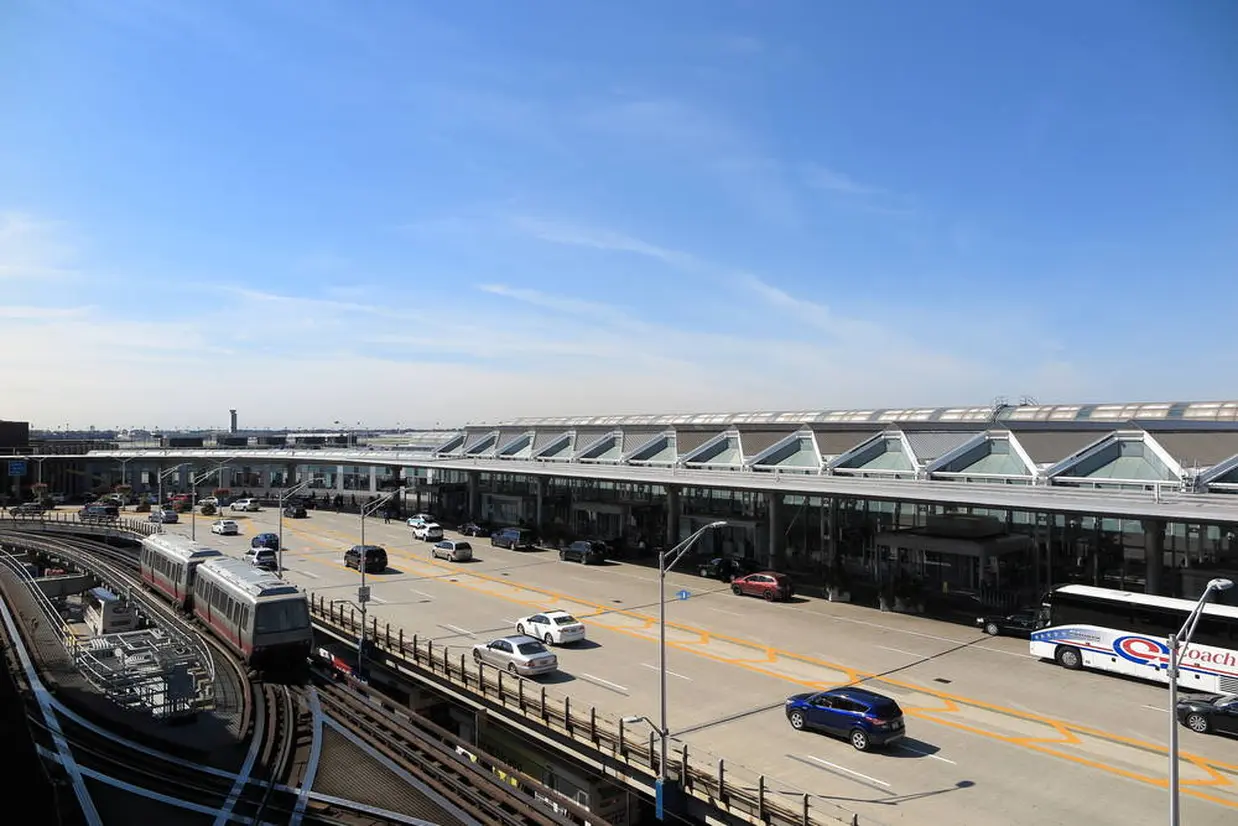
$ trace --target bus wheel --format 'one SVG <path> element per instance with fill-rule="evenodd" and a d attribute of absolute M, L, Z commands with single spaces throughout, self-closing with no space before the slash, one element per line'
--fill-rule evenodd
<path fill-rule="evenodd" d="M 1077 648 L 1066 646 L 1060 646 L 1055 653 L 1055 658 L 1058 664 L 1065 668 L 1072 670 L 1079 670 L 1082 666 L 1082 657 L 1080 652 Z"/>

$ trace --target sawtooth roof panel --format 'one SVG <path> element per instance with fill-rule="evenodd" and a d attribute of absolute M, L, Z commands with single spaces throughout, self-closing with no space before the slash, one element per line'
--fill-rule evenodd
<path fill-rule="evenodd" d="M 677 430 L 676 434 L 678 451 L 681 456 L 687 456 L 705 443 L 719 435 L 721 431 Z"/>
<path fill-rule="evenodd" d="M 1157 431 L 1154 436 L 1155 440 L 1184 467 L 1202 466 L 1209 467 L 1220 463 L 1238 454 L 1238 431 L 1215 432 L 1199 431 L 1171 432 Z"/>
<path fill-rule="evenodd" d="M 1099 434 L 1095 431 L 1058 431 L 1036 430 L 1015 430 L 1015 436 L 1035 463 L 1039 465 L 1052 465 L 1064 459 L 1096 440 Z"/>

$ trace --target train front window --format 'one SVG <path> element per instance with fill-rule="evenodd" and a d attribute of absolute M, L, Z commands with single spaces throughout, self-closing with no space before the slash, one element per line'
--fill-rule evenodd
<path fill-rule="evenodd" d="M 309 626 L 309 619 L 306 603 L 301 600 L 286 600 L 259 605 L 255 617 L 255 633 L 274 633 L 305 628 Z"/>

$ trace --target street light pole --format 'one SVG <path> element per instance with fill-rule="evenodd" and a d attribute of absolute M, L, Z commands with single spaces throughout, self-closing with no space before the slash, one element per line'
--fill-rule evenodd
<path fill-rule="evenodd" d="M 1169 716 L 1170 733 L 1169 738 L 1169 826 L 1180 826 L 1179 791 L 1179 745 L 1177 712 L 1178 698 L 1178 663 L 1188 647 L 1203 612 L 1206 603 L 1212 593 L 1228 590 L 1234 586 L 1233 580 L 1217 578 L 1209 582 L 1194 608 L 1177 634 L 1169 634 L 1168 641 Z"/>
<path fill-rule="evenodd" d="M 362 664 L 364 655 L 364 646 L 366 634 L 367 606 L 369 595 L 366 583 L 366 560 L 365 519 L 380 506 L 387 502 L 395 496 L 404 492 L 402 487 L 385 494 L 374 502 L 362 505 L 359 511 L 360 519 L 360 542 L 361 548 L 359 556 L 360 584 L 358 591 L 358 601 L 361 611 L 361 630 L 358 638 L 357 673 L 359 678 L 363 678 Z"/>
<path fill-rule="evenodd" d="M 191 474 L 191 539 L 196 541 L 196 495 L 198 485 L 212 475 L 217 473 L 227 466 L 226 461 L 196 477 Z M 218 498 L 216 508 L 219 514 Z"/>
<path fill-rule="evenodd" d="M 279 572 L 278 574 L 282 579 L 283 573 L 282 558 L 283 542 L 282 530 L 285 502 L 295 494 L 309 485 L 308 480 L 286 490 L 278 497 L 279 514 L 278 529 L 278 554 L 277 567 Z"/>
<path fill-rule="evenodd" d="M 181 463 L 165 471 L 159 471 L 158 476 L 159 500 L 158 504 L 161 508 L 164 504 L 164 490 L 163 485 L 164 479 L 181 470 L 185 465 L 185 463 Z"/>
<path fill-rule="evenodd" d="M 701 536 L 710 530 L 726 526 L 727 521 L 715 521 L 702 527 L 671 549 L 659 555 L 659 672 L 660 724 L 659 728 L 660 754 L 656 787 L 656 807 L 658 820 L 664 819 L 664 790 L 668 777 L 668 744 L 669 738 L 667 680 L 666 611 L 665 576 Z"/>

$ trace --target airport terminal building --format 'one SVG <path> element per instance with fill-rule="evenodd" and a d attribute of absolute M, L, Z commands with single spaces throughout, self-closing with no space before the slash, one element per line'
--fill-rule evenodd
<path fill-rule="evenodd" d="M 331 506 L 354 507 L 385 490 L 403 487 L 402 508 L 431 511 L 449 524 L 472 520 L 532 526 L 551 544 L 577 538 L 605 539 L 626 555 L 670 546 L 710 521 L 726 519 L 727 527 L 705 534 L 699 556 L 740 555 L 792 575 L 803 588 L 890 592 L 912 604 L 920 593 L 969 592 L 996 607 L 1023 602 L 1050 584 L 1079 582 L 1186 597 L 1197 596 L 1211 577 L 1238 573 L 1238 402 L 1181 402 L 1156 404 L 1042 405 L 855 411 L 815 411 L 522 419 L 435 435 L 418 443 L 383 444 L 334 435 L 187 437 L 160 446 L 115 444 L 69 453 L 36 443 L 28 452 L 46 486 L 69 493 L 127 484 L 137 491 L 185 490 L 194 476 L 218 468 L 198 489 L 201 496 L 218 487 L 262 496 L 304 481 L 308 494 Z"/>

